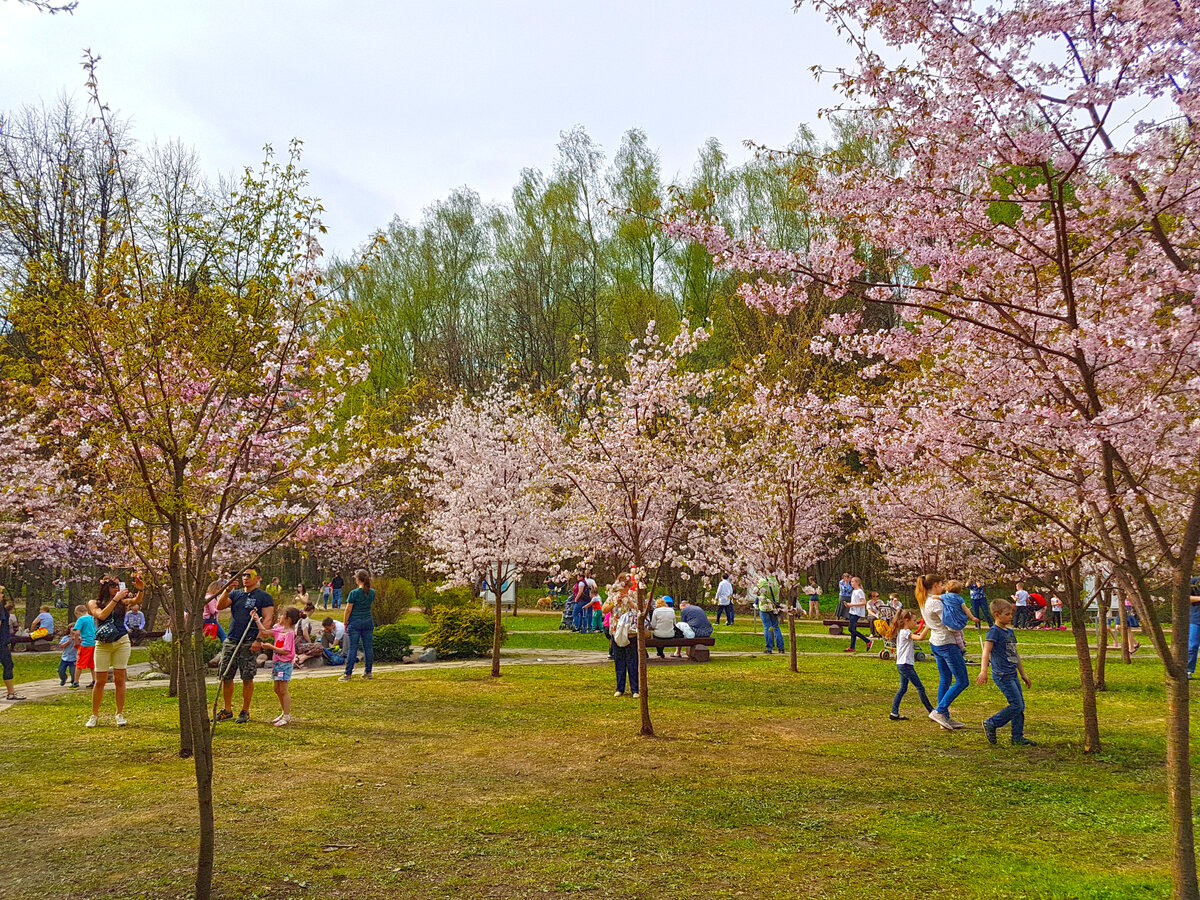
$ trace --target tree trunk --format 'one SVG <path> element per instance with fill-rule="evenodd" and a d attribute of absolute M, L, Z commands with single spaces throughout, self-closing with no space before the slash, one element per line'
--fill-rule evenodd
<path fill-rule="evenodd" d="M 498 582 L 493 584 L 493 591 L 495 612 L 492 654 L 492 665 L 491 676 L 500 678 L 500 656 L 502 621 L 502 597 L 501 592 L 503 585 Z"/>
<path fill-rule="evenodd" d="M 1200 893 L 1197 883 L 1190 763 L 1189 732 L 1190 725 L 1189 686 L 1185 667 L 1179 666 L 1177 675 L 1167 674 L 1167 784 L 1172 843 L 1173 900 L 1198 900 Z"/>
<path fill-rule="evenodd" d="M 1083 695 L 1082 700 L 1084 718 L 1085 740 L 1084 752 L 1089 753 L 1100 752 L 1101 747 L 1096 700 L 1096 684 L 1094 678 L 1084 611 L 1077 591 L 1068 587 L 1068 593 L 1072 623 L 1072 630 L 1080 672 Z"/>
<path fill-rule="evenodd" d="M 170 670 L 169 674 L 168 695 L 169 698 L 177 698 L 179 689 L 179 672 L 180 666 L 179 659 L 178 646 L 173 642 L 169 659 Z"/>
<path fill-rule="evenodd" d="M 639 704 L 641 720 L 640 735 L 645 736 L 654 736 L 654 731 L 649 712 L 648 701 L 649 696 L 647 674 L 648 676 L 647 651 L 644 640 L 648 637 L 644 624 L 645 614 L 639 602 L 638 640 Z"/>
<path fill-rule="evenodd" d="M 794 603 L 788 610 L 789 635 L 790 645 L 790 662 L 789 667 L 791 672 L 798 673 L 797 660 L 797 637 L 795 621 L 796 611 Z"/>
<path fill-rule="evenodd" d="M 1131 639 L 1127 610 L 1124 601 L 1124 596 L 1118 591 L 1118 611 L 1120 626 L 1120 636 L 1122 661 L 1126 664 L 1131 664 L 1132 660 L 1132 655 L 1130 651 Z"/>
<path fill-rule="evenodd" d="M 207 709 L 207 694 L 202 654 L 194 641 L 184 640 L 181 644 L 181 710 L 187 710 L 193 743 L 199 822 L 199 848 L 196 867 L 195 900 L 210 900 L 211 893 L 215 846 L 215 827 L 212 788 L 213 768 L 212 735 Z"/>
<path fill-rule="evenodd" d="M 1098 605 L 1096 673 L 1096 691 L 1106 691 L 1105 669 L 1109 634 L 1107 622 L 1107 610 L 1101 611 L 1099 601 Z M 1100 600 L 1108 603 L 1108 590 L 1106 589 L 1100 592 Z"/>

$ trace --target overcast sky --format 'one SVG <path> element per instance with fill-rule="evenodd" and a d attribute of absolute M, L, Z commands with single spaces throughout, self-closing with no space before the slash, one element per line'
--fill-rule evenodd
<path fill-rule="evenodd" d="M 506 200 L 522 167 L 550 168 L 560 132 L 581 124 L 611 157 L 625 129 L 640 126 L 658 151 L 668 178 L 691 171 L 699 145 L 710 136 L 718 138 L 736 161 L 746 158 L 742 140 L 783 146 L 802 122 L 817 126 L 816 111 L 835 102 L 827 81 L 814 82 L 809 66 L 846 64 L 850 54 L 828 24 L 810 9 L 793 13 L 790 0 L 394 0 L 203 0 L 81 0 L 74 15 L 47 16 L 10 0 L 0 3 L 0 110 L 53 99 L 65 92 L 85 100 L 81 55 L 85 47 L 102 56 L 100 86 L 107 103 L 131 120 L 140 141 L 178 139 L 196 147 L 210 173 L 256 163 L 267 141 L 282 150 L 293 136 L 303 140 L 314 191 L 326 206 L 327 249 L 347 252 L 396 215 L 409 219 L 457 186 L 468 185 L 488 200 Z"/>

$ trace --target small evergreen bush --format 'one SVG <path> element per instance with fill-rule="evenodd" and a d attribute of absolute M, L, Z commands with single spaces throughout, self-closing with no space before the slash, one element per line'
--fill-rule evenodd
<path fill-rule="evenodd" d="M 424 645 L 435 649 L 439 658 L 465 658 L 489 655 L 491 651 L 494 629 L 494 612 L 475 608 L 443 606 L 435 606 L 430 619 L 430 625 L 424 636 Z M 506 631 L 501 627 L 501 644 L 506 639 Z"/>
<path fill-rule="evenodd" d="M 376 627 L 373 638 L 374 654 L 375 660 L 383 662 L 400 662 L 410 653 L 412 641 L 407 629 L 394 623 Z"/>
<path fill-rule="evenodd" d="M 416 591 L 411 582 L 403 577 L 377 578 L 373 583 L 376 595 L 372 609 L 376 626 L 385 626 L 395 624 L 416 602 Z"/>

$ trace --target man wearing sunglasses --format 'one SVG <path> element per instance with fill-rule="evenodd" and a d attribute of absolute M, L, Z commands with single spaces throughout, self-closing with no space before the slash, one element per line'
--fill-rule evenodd
<path fill-rule="evenodd" d="M 223 644 L 218 670 L 220 676 L 224 707 L 217 715 L 216 721 L 233 719 L 231 707 L 235 671 L 241 674 L 243 706 L 235 722 L 244 723 L 250 721 L 250 710 L 254 689 L 253 679 L 257 670 L 256 656 L 261 646 L 257 642 L 260 628 L 253 622 L 251 613 L 257 611 L 265 629 L 270 630 L 275 616 L 274 602 L 270 595 L 259 587 L 260 579 L 256 570 L 247 570 L 242 575 L 243 589 L 230 592 L 228 585 L 218 598 L 216 610 L 231 609 L 231 616 L 229 632 Z"/>

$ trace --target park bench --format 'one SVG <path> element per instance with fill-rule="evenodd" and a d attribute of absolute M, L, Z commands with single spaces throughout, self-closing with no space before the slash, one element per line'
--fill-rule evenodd
<path fill-rule="evenodd" d="M 709 662 L 710 654 L 708 648 L 715 645 L 715 637 L 689 638 L 673 638 L 667 639 L 650 637 L 645 640 L 645 648 L 674 648 L 683 647 L 688 649 L 688 660 L 699 662 Z"/>

